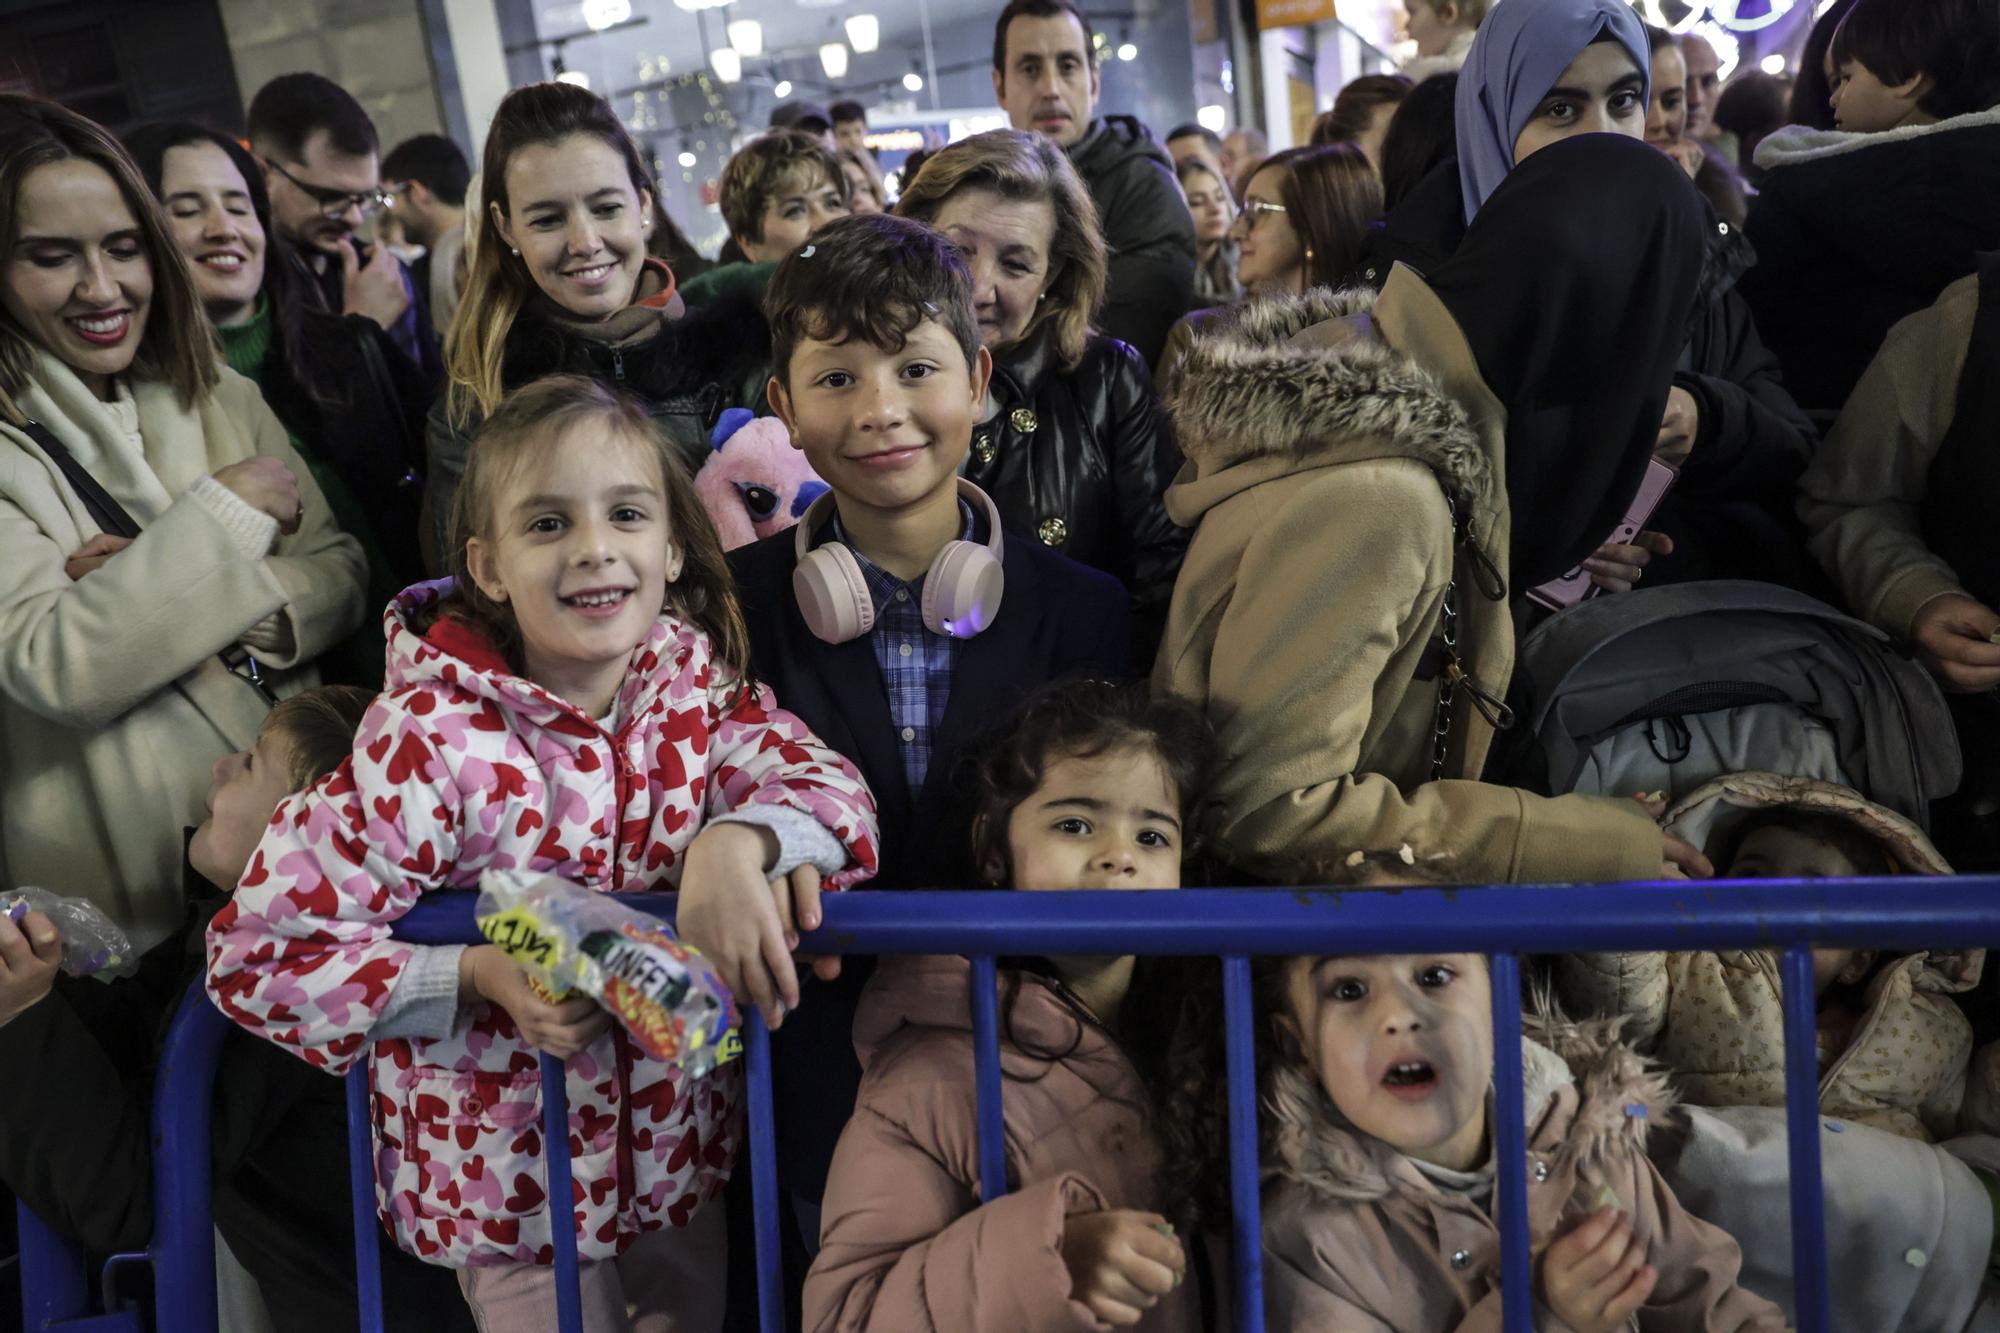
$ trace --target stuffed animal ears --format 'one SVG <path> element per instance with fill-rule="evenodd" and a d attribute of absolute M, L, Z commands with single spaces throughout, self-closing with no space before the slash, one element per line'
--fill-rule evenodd
<path fill-rule="evenodd" d="M 802 519 L 806 511 L 814 501 L 830 489 L 828 485 L 815 477 L 800 483 L 791 506 L 791 512 L 794 519 Z"/>
<path fill-rule="evenodd" d="M 755 419 L 755 413 L 750 409 L 739 407 L 733 407 L 724 410 L 720 415 L 710 437 L 711 448 L 717 451 L 721 450 L 727 441 L 735 432 Z"/>

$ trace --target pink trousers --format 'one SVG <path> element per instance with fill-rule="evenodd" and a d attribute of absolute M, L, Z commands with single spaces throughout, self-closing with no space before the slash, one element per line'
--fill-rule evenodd
<path fill-rule="evenodd" d="M 580 1286 L 585 1333 L 715 1333 L 721 1324 L 726 1294 L 727 1237 L 723 1202 L 717 1198 L 700 1209 L 688 1226 L 645 1233 L 617 1259 L 580 1263 Z M 557 1327 L 555 1269 L 533 1264 L 459 1269 L 458 1279 L 480 1333 L 547 1333 Z"/>

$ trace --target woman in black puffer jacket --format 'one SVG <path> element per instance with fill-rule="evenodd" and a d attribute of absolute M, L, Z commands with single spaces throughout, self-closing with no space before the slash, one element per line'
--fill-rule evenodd
<path fill-rule="evenodd" d="M 1150 661 L 1189 535 L 1168 518 L 1161 498 L 1182 460 L 1139 353 L 1089 327 L 1105 289 L 1106 253 L 1089 193 L 1062 151 L 1040 136 L 1008 130 L 972 136 L 934 154 L 902 195 L 897 212 L 937 226 L 956 242 L 971 268 L 980 333 L 995 362 L 985 412 L 975 430 L 966 475 L 996 500 L 1004 526 L 1124 580 L 1132 597 L 1137 661 Z"/>

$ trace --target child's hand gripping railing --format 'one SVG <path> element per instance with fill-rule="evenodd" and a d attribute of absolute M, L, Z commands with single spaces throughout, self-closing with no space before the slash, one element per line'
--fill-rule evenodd
<path fill-rule="evenodd" d="M 1755 948 L 1781 951 L 1784 986 L 1796 1324 L 1805 1333 L 1830 1330 L 1820 1171 L 1811 946 L 1903 950 L 2000 945 L 2000 879 L 1962 877 L 1458 889 L 1332 890 L 1183 890 L 1157 893 L 859 892 L 828 897 L 825 923 L 809 943 L 818 954 L 960 953 L 972 958 L 982 1197 L 1005 1191 L 993 958 L 1002 955 L 1126 953 L 1221 957 L 1225 991 L 1237 1329 L 1264 1327 L 1248 959 L 1261 955 L 1474 952 L 1490 956 L 1495 1034 L 1495 1132 L 1505 1325 L 1509 1333 L 1530 1331 L 1533 1288 L 1527 1222 L 1520 1026 L 1520 954 Z M 204 1003 L 186 1005 L 173 1027 L 156 1100 L 156 1236 L 149 1253 L 112 1262 L 150 1261 L 156 1273 L 156 1327 L 164 1333 L 213 1328 L 215 1303 L 207 1128 L 208 1095 L 224 1020 Z M 754 1012 L 745 1024 L 758 1281 L 763 1329 L 782 1329 L 768 1043 Z M 397 923 L 397 937 L 424 944 L 475 940 L 470 893 L 432 896 Z M 349 1076 L 356 1218 L 373 1218 L 374 1197 L 365 1069 Z M 80 1266 L 45 1260 L 28 1277 L 30 1329 L 137 1329 L 137 1322 L 80 1322 L 35 1295 L 39 1270 L 76 1279 Z M 380 1328 L 379 1277 L 372 1225 L 356 1225 L 363 1328 Z M 557 1227 L 556 1261 L 564 1332 L 580 1329 L 574 1234 Z M 560 1065 L 543 1060 L 546 1141 L 565 1142 L 567 1113 Z M 548 1197 L 570 1198 L 569 1162 L 550 1154 Z M 644 895 L 634 904 L 670 917 L 672 895 Z"/>

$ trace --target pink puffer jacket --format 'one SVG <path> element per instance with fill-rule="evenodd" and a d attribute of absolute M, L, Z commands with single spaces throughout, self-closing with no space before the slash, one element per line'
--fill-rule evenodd
<path fill-rule="evenodd" d="M 886 959 L 861 997 L 854 1038 L 864 1071 L 855 1112 L 840 1138 L 823 1200 L 822 1245 L 804 1286 L 804 1325 L 815 1333 L 1062 1333 L 1108 1329 L 1075 1299 L 1061 1247 L 1069 1216 L 1109 1209 L 1159 1210 L 1159 1149 L 1146 1085 L 1117 1042 L 1044 978 L 1022 973 L 1002 1023 L 1003 1119 L 1009 1194 L 980 1204 L 969 964 L 959 956 Z M 1196 1283 L 1189 1279 L 1146 1314 L 1136 1327 L 1143 1333 L 1190 1333 L 1201 1325 Z"/>
<path fill-rule="evenodd" d="M 604 725 L 509 670 L 493 646 L 460 622 L 443 618 L 420 636 L 414 623 L 445 584 L 407 589 L 388 610 L 388 691 L 369 710 L 347 764 L 279 807 L 234 897 L 210 926 L 208 992 L 232 1020 L 338 1075 L 357 1062 L 412 949 L 389 939 L 391 924 L 430 889 L 472 887 L 486 867 L 537 869 L 607 892 L 677 887 L 682 856 L 709 814 L 772 803 L 806 812 L 840 837 L 850 863 L 832 882 L 842 888 L 875 871 L 875 802 L 858 772 L 759 689 L 737 696 L 706 635 L 665 614 L 636 653 L 612 716 Z M 504 1011 L 487 1005 L 454 1037 L 372 1043 L 378 1207 L 404 1249 L 439 1265 L 550 1262 L 553 1218 L 544 1194 L 537 1061 Z M 575 1225 L 582 1258 L 613 1258 L 640 1232 L 683 1223 L 725 1184 L 734 1156 L 740 1071 L 730 1065 L 689 1086 L 678 1071 L 639 1052 L 616 1028 L 567 1065 Z"/>

